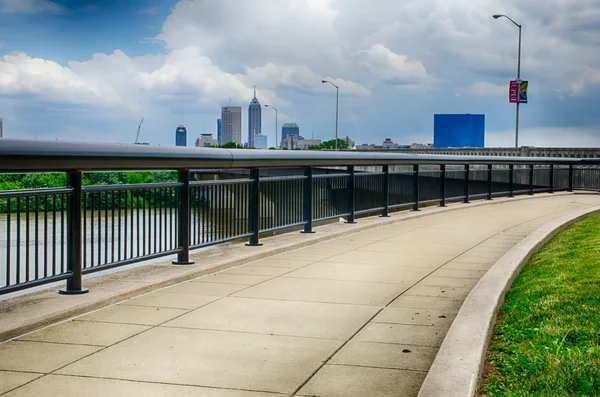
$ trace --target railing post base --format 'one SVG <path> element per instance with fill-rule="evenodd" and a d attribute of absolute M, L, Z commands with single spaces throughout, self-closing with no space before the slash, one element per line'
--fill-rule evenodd
<path fill-rule="evenodd" d="M 186 261 L 173 260 L 172 263 L 172 264 L 177 265 L 191 265 L 195 263 L 195 262 L 190 260 Z"/>
<path fill-rule="evenodd" d="M 72 290 L 68 289 L 68 287 L 66 287 L 61 289 L 57 292 L 62 295 L 77 295 L 84 294 L 89 292 L 89 289 L 85 287 L 81 287 L 80 289 L 76 289 Z"/>

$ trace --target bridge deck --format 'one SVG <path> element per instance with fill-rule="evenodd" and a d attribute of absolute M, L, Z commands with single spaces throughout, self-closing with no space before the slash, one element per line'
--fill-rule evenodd
<path fill-rule="evenodd" d="M 46 396 L 84 394 L 102 396 L 272 396 L 415 396 L 457 311 L 473 286 L 490 266 L 521 239 L 540 226 L 579 209 L 598 205 L 600 199 L 594 195 L 562 195 L 550 198 L 515 201 L 469 208 L 463 211 L 443 212 L 374 229 L 265 259 L 148 294 L 45 329 L 0 345 L 0 393 L 16 388 L 4 396 Z"/>

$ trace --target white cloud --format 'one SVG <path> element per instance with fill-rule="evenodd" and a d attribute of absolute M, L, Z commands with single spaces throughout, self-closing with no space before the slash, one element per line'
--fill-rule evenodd
<path fill-rule="evenodd" d="M 322 80 L 328 80 L 337 85 L 340 89 L 340 95 L 355 96 L 363 97 L 371 95 L 371 91 L 364 87 L 358 83 L 340 78 L 336 78 L 324 75 L 320 75 L 312 71 L 306 65 L 278 65 L 271 63 L 255 68 L 246 68 L 246 76 L 239 76 L 249 84 L 255 84 L 261 87 L 273 88 L 282 87 L 295 88 L 303 92 L 311 94 L 329 92 L 331 88 L 323 87 Z"/>
<path fill-rule="evenodd" d="M 66 12 L 65 8 L 54 2 L 47 0 L 0 0 L 0 13 L 19 13 L 26 14 L 49 13 L 53 13 L 57 14 Z"/>
<path fill-rule="evenodd" d="M 70 69 L 62 66 L 57 63 L 38 58 L 33 58 L 21 53 L 5 55 L 0 61 L 0 86 L 5 93 L 29 93 L 52 98 L 56 100 L 65 100 L 100 105 L 106 105 L 117 104 L 120 100 L 115 90 L 111 87 L 104 84 L 91 81 L 75 73 Z"/>
<path fill-rule="evenodd" d="M 360 64 L 368 69 L 371 73 L 379 78 L 387 84 L 396 85 L 420 85 L 428 83 L 431 79 L 425 67 L 420 61 L 412 60 L 408 60 L 407 56 L 394 53 L 382 44 L 376 44 L 366 50 L 361 51 L 357 54 Z"/>
<path fill-rule="evenodd" d="M 504 95 L 508 97 L 508 86 L 494 84 L 486 82 L 477 82 L 466 88 L 459 88 L 458 91 L 459 94 L 471 95 L 473 96 L 482 97 L 499 96 Z"/>

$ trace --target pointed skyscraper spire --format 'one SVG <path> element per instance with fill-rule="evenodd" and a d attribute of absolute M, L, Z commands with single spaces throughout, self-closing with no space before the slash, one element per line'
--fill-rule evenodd
<path fill-rule="evenodd" d="M 256 87 L 254 84 L 254 97 L 256 100 Z"/>

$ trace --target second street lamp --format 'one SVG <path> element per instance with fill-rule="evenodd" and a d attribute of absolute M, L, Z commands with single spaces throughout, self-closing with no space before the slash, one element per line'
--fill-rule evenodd
<path fill-rule="evenodd" d="M 277 137 L 278 131 L 278 109 L 274 107 L 271 105 L 266 104 L 265 107 L 269 107 L 275 110 L 276 114 L 276 121 L 275 138 L 275 148 L 278 149 Z"/>
<path fill-rule="evenodd" d="M 335 87 L 336 89 L 336 126 L 335 145 L 335 149 L 337 152 L 338 148 L 338 120 L 339 100 L 339 87 L 330 81 L 326 80 L 322 80 L 322 83 L 328 83 Z"/>
<path fill-rule="evenodd" d="M 514 25 L 518 27 L 519 31 L 518 57 L 517 80 L 517 84 L 520 85 L 521 83 L 520 75 L 521 63 L 521 39 L 522 25 L 516 23 L 513 19 L 506 15 L 502 14 L 495 14 L 492 18 L 497 19 L 504 17 L 511 21 Z M 519 124 L 519 114 L 520 96 L 517 92 L 516 113 L 516 117 L 515 140 L 515 147 L 518 148 L 519 146 L 518 140 Z"/>

